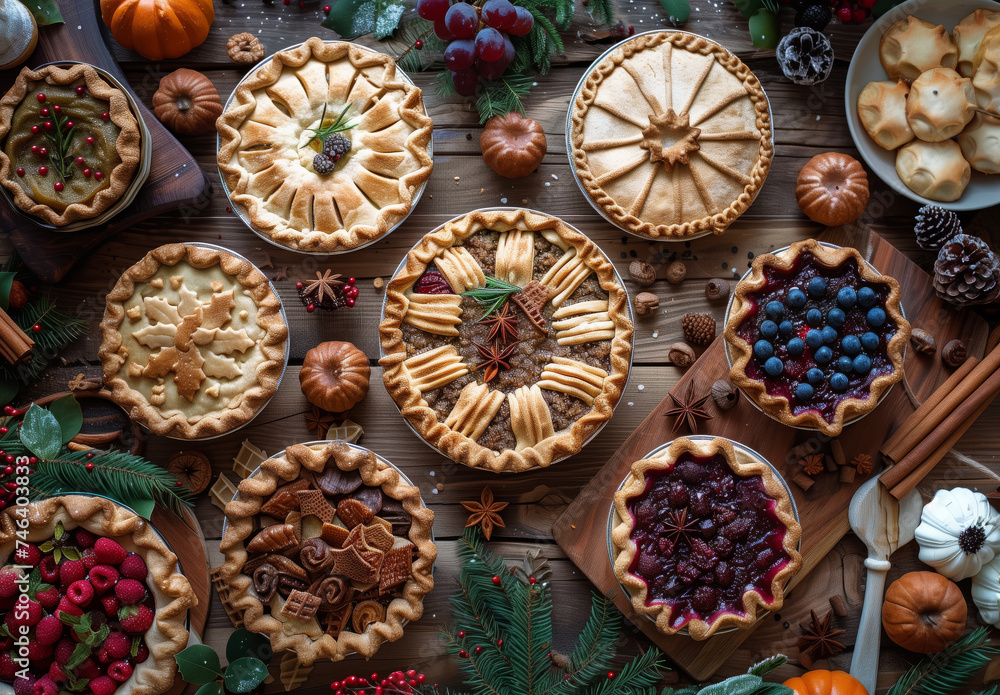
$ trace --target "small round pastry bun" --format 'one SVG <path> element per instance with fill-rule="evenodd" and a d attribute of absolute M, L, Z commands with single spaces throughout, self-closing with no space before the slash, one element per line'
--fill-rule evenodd
<path fill-rule="evenodd" d="M 1000 113 L 1000 25 L 986 33 L 975 55 L 973 62 L 973 73 L 972 84 L 975 90 L 977 100 L 980 108 L 996 113 Z"/>
<path fill-rule="evenodd" d="M 957 136 L 972 119 L 975 114 L 976 99 L 971 80 L 960 76 L 955 70 L 948 68 L 934 68 L 923 73 L 912 83 L 905 107 L 907 121 L 916 137 L 927 142 L 938 142 Z"/>
<path fill-rule="evenodd" d="M 883 149 L 894 150 L 914 139 L 914 134 L 907 120 L 906 113 L 906 102 L 910 89 L 904 80 L 870 81 L 859 94 L 857 105 L 859 119 L 871 139 Z"/>
<path fill-rule="evenodd" d="M 1000 119 L 978 113 L 957 139 L 965 158 L 975 170 L 989 174 L 1000 174 Z"/>
<path fill-rule="evenodd" d="M 958 48 L 958 59 L 957 70 L 963 77 L 973 77 L 973 64 L 976 53 L 986 34 L 994 28 L 1000 25 L 1000 10 L 990 10 L 981 8 L 966 17 L 953 28 L 953 36 Z"/>
<path fill-rule="evenodd" d="M 880 60 L 890 78 L 912 81 L 927 70 L 939 67 L 955 68 L 958 61 L 958 49 L 953 39 L 943 25 L 936 25 L 911 15 L 896 22 L 887 29 L 880 40 L 879 51 Z"/>
<path fill-rule="evenodd" d="M 934 201 L 945 202 L 952 202 L 960 198 L 971 178 L 971 167 L 964 157 L 958 144 L 951 140 L 933 143 L 915 140 L 898 149 L 895 168 L 903 183 L 917 194 Z"/>

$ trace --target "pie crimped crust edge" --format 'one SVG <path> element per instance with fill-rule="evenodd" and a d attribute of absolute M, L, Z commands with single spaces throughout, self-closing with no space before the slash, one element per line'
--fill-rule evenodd
<path fill-rule="evenodd" d="M 250 420 L 275 392 L 283 372 L 288 331 L 281 314 L 280 301 L 272 290 L 266 277 L 249 262 L 223 250 L 178 243 L 161 246 L 148 252 L 142 259 L 125 271 L 107 297 L 105 316 L 100 325 L 102 340 L 98 353 L 102 363 L 105 385 L 112 390 L 112 399 L 129 413 L 131 419 L 142 423 L 157 435 L 193 439 L 225 433 Z M 147 282 L 163 266 L 174 266 L 183 260 L 196 269 L 218 266 L 240 286 L 249 292 L 257 307 L 256 324 L 265 331 L 264 337 L 257 343 L 265 358 L 256 368 L 257 384 L 245 391 L 238 408 L 223 407 L 219 414 L 203 416 L 193 425 L 180 413 L 164 419 L 158 407 L 152 405 L 144 395 L 130 386 L 119 374 L 129 362 L 118 353 L 122 345 L 121 327 L 125 318 L 124 302 L 134 296 L 137 285 Z"/>
<path fill-rule="evenodd" d="M 128 189 L 140 160 L 141 149 L 140 145 L 141 137 L 136 115 L 132 113 L 128 98 L 123 92 L 105 81 L 94 68 L 81 63 L 65 69 L 52 65 L 35 70 L 26 67 L 22 69 L 11 88 L 0 100 L 0 142 L 4 141 L 9 131 L 14 112 L 22 102 L 33 84 L 44 81 L 49 84 L 71 84 L 83 76 L 89 95 L 109 103 L 108 112 L 110 119 L 120 130 L 114 146 L 121 161 L 107 174 L 108 186 L 96 193 L 90 203 L 72 203 L 60 214 L 47 205 L 36 203 L 13 177 L 12 164 L 4 149 L 0 147 L 0 183 L 11 193 L 18 208 L 55 226 L 64 226 L 78 220 L 96 217 L 116 203 Z"/>
<path fill-rule="evenodd" d="M 633 609 L 654 619 L 658 632 L 671 635 L 686 627 L 693 640 L 705 640 L 720 629 L 729 627 L 748 628 L 756 622 L 758 607 L 766 611 L 779 609 L 783 603 L 786 582 L 801 568 L 802 558 L 798 551 L 801 528 L 795 516 L 788 491 L 768 464 L 737 453 L 730 440 L 723 438 L 696 441 L 683 437 L 673 441 L 665 450 L 653 457 L 639 460 L 632 464 L 628 478 L 622 488 L 614 495 L 614 505 L 620 521 L 612 530 L 612 542 L 616 553 L 614 568 L 617 579 L 628 589 Z M 736 476 L 741 477 L 761 475 L 766 493 L 775 500 L 775 514 L 786 530 L 782 545 L 791 560 L 774 576 L 771 586 L 774 601 L 770 604 L 755 590 L 745 591 L 742 598 L 745 614 L 724 613 L 710 623 L 700 619 L 692 620 L 681 628 L 669 627 L 673 610 L 669 605 L 656 603 L 647 606 L 647 583 L 629 571 L 637 552 L 637 546 L 630 536 L 634 528 L 634 520 L 626 505 L 628 498 L 641 494 L 646 489 L 646 474 L 650 471 L 671 469 L 680 455 L 687 452 L 700 456 L 709 457 L 721 453 Z"/>
<path fill-rule="evenodd" d="M 672 31 L 639 36 L 622 43 L 597 65 L 591 68 L 572 105 L 572 156 L 574 173 L 592 200 L 617 224 L 635 234 L 655 238 L 667 237 L 682 238 L 710 231 L 721 235 L 752 203 L 767 177 L 773 156 L 772 128 L 768 101 L 758 79 L 742 61 L 716 42 L 692 33 Z M 750 175 L 752 180 L 744 188 L 743 193 L 722 212 L 695 220 L 669 225 L 655 225 L 630 214 L 605 192 L 590 170 L 587 153 L 583 148 L 583 118 L 597 96 L 597 89 L 606 77 L 634 54 L 660 44 L 667 40 L 676 48 L 708 55 L 742 82 L 753 104 L 756 115 L 755 128 L 761 134 L 757 161 Z"/>
<path fill-rule="evenodd" d="M 812 239 L 792 243 L 788 250 L 777 255 L 769 253 L 757 256 L 753 261 L 750 275 L 735 287 L 732 309 L 727 319 L 724 333 L 725 339 L 735 352 L 729 378 L 770 415 L 787 426 L 817 429 L 830 436 L 838 436 L 846 421 L 867 413 L 874 409 L 883 393 L 903 378 L 903 353 L 910 334 L 910 326 L 900 311 L 901 288 L 894 278 L 875 272 L 855 248 L 826 246 Z M 869 395 L 866 399 L 845 398 L 837 405 L 832 422 L 827 422 L 820 413 L 811 410 L 795 415 L 786 397 L 769 395 L 763 382 L 747 376 L 745 370 L 753 356 L 753 346 L 737 335 L 737 328 L 750 313 L 751 307 L 747 294 L 763 289 L 766 283 L 764 268 L 771 267 L 781 270 L 790 270 L 800 255 L 810 251 L 821 266 L 832 269 L 853 258 L 857 263 L 860 276 L 866 281 L 889 286 L 890 292 L 885 303 L 886 314 L 897 324 L 897 331 L 885 348 L 893 366 L 891 374 L 878 376 L 871 384 Z"/>
<path fill-rule="evenodd" d="M 385 91 L 402 91 L 405 95 L 399 106 L 400 118 L 416 129 L 407 139 L 406 148 L 420 163 L 420 168 L 399 179 L 398 191 L 401 202 L 379 209 L 376 226 L 358 225 L 331 233 L 312 231 L 307 234 L 287 227 L 279 231 L 292 238 L 293 243 L 276 242 L 294 249 L 318 252 L 350 249 L 378 238 L 385 234 L 413 208 L 415 191 L 427 181 L 434 166 L 428 148 L 432 135 L 432 120 L 424 112 L 421 89 L 397 77 L 397 65 L 392 57 L 349 42 L 325 42 L 317 37 L 311 37 L 299 47 L 278 53 L 252 76 L 237 86 L 233 98 L 235 103 L 225 110 L 216 123 L 220 138 L 217 162 L 231 194 L 231 199 L 245 208 L 254 226 L 270 236 L 279 230 L 267 228 L 260 220 L 263 213 L 262 201 L 256 196 L 238 191 L 245 168 L 230 163 L 242 139 L 239 129 L 257 107 L 253 91 L 275 84 L 281 76 L 285 67 L 294 68 L 300 67 L 313 57 L 328 64 L 346 55 L 356 70 L 377 65 L 384 66 L 381 83 Z"/>
<path fill-rule="evenodd" d="M 500 211 L 475 211 L 445 223 L 442 228 L 426 235 L 407 255 L 405 265 L 386 285 L 385 317 L 379 327 L 381 345 L 385 356 L 380 359 L 386 389 L 405 417 L 426 441 L 454 460 L 474 468 L 484 468 L 494 472 L 518 472 L 549 465 L 554 460 L 577 453 L 600 425 L 612 417 L 614 408 L 623 393 L 631 366 L 633 325 L 628 316 L 626 290 L 618 283 L 612 264 L 589 238 L 567 226 L 562 220 L 523 209 L 514 208 Z M 608 312 L 615 326 L 610 356 L 611 372 L 604 380 L 602 391 L 595 399 L 590 411 L 576 420 L 570 428 L 518 452 L 506 448 L 500 455 L 444 425 L 411 382 L 403 363 L 407 356 L 401 326 L 408 306 L 403 292 L 411 287 L 440 252 L 480 231 L 497 229 L 504 231 L 512 228 L 537 232 L 552 228 L 576 250 L 586 266 L 596 274 L 602 288 L 608 293 Z"/>
<path fill-rule="evenodd" d="M 36 501 L 25 506 L 9 506 L 0 517 L 0 552 L 9 554 L 0 563 L 5 562 L 19 537 L 20 510 L 26 509 L 30 540 L 37 541 L 51 537 L 58 521 L 68 530 L 81 526 L 103 537 L 128 537 L 145 560 L 148 570 L 147 583 L 153 591 L 156 603 L 153 625 L 144 636 L 150 655 L 146 662 L 137 664 L 130 679 L 121 685 L 132 695 L 160 695 L 171 688 L 177 668 L 174 656 L 187 646 L 189 634 L 185 625 L 189 609 L 197 605 L 198 601 L 188 580 L 177 568 L 177 558 L 168 548 L 149 522 L 108 499 L 94 496 L 70 495 Z"/>
<path fill-rule="evenodd" d="M 354 652 L 370 659 L 382 644 L 402 638 L 405 621 L 417 621 L 423 615 L 423 598 L 434 586 L 431 570 L 438 551 L 431 538 L 434 513 L 422 504 L 418 488 L 406 483 L 398 471 L 377 459 L 371 450 L 351 447 L 344 441 L 332 441 L 319 446 L 300 444 L 288 447 L 282 457 L 265 460 L 257 472 L 240 483 L 238 496 L 225 507 L 227 523 L 220 546 L 226 562 L 218 569 L 229 590 L 229 598 L 234 608 L 243 614 L 246 629 L 268 636 L 275 651 L 293 650 L 304 667 L 325 658 L 337 661 Z M 281 621 L 264 613 L 264 605 L 251 589 L 252 579 L 241 572 L 248 556 L 243 542 L 254 533 L 254 521 L 266 497 L 274 493 L 278 486 L 298 479 L 302 468 L 317 473 L 322 472 L 331 457 L 342 471 L 358 470 L 365 485 L 381 488 L 383 494 L 400 502 L 412 519 L 408 540 L 416 546 L 418 554 L 412 565 L 412 576 L 403 586 L 403 595 L 389 602 L 384 620 L 372 624 L 360 635 L 346 629 L 336 638 L 325 633 L 315 640 L 305 634 L 285 635 Z"/>

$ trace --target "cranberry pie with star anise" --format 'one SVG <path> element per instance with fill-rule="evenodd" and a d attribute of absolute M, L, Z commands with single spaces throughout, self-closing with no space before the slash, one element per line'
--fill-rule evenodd
<path fill-rule="evenodd" d="M 652 618 L 660 632 L 671 635 L 685 628 L 694 639 L 705 639 L 723 627 L 750 627 L 758 617 L 758 610 L 776 610 L 782 606 L 785 584 L 802 566 L 798 548 L 801 532 L 787 488 L 768 464 L 734 448 L 729 439 L 678 439 L 655 455 L 636 462 L 614 500 L 617 521 L 612 533 L 615 575 L 630 594 L 633 609 Z"/>

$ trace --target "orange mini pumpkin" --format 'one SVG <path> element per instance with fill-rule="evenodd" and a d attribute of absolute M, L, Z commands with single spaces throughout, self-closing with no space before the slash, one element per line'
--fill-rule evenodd
<path fill-rule="evenodd" d="M 814 221 L 827 226 L 836 226 L 853 222 L 865 211 L 869 198 L 869 187 L 867 174 L 860 162 L 848 155 L 835 152 L 827 152 L 813 157 L 800 171 L 797 178 L 796 197 L 798 205 L 807 216 Z"/>
<path fill-rule="evenodd" d="M 370 369 L 368 358 L 364 353 L 349 342 L 329 341 L 320 344 L 307 352 L 300 373 L 300 386 L 308 401 L 318 407 L 331 412 L 345 412 L 362 400 L 369 389 Z"/>
<path fill-rule="evenodd" d="M 205 41 L 214 18 L 213 0 L 101 0 L 102 19 L 118 43 L 150 60 L 162 60 L 180 57 Z"/>
<path fill-rule="evenodd" d="M 496 116 L 488 120 L 480 137 L 480 143 L 484 162 L 494 171 L 505 178 L 518 178 L 528 176 L 539 166 L 547 150 L 545 134 L 540 124 L 515 112 L 500 116 Z"/>
<path fill-rule="evenodd" d="M 807 672 L 801 676 L 792 678 L 784 682 L 785 686 L 791 689 L 797 695 L 869 695 L 863 685 L 848 673 L 841 671 L 814 670 Z"/>
<path fill-rule="evenodd" d="M 913 652 L 927 654 L 939 652 L 960 637 L 965 630 L 967 615 L 967 604 L 958 585 L 936 572 L 920 571 L 907 573 L 891 584 L 885 595 L 882 612 L 883 627 L 892 641 L 903 648 Z"/>
<path fill-rule="evenodd" d="M 163 77 L 152 99 L 155 116 L 173 132 L 184 135 L 190 135 L 210 132 L 215 130 L 215 122 L 223 110 L 220 98 L 215 87 L 208 77 L 197 71 L 185 68 L 181 68 Z"/>

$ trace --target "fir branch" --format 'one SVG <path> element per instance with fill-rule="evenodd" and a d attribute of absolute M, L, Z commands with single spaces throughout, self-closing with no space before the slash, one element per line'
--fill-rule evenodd
<path fill-rule="evenodd" d="M 997 691 L 1000 685 L 995 685 L 990 688 L 984 690 L 976 691 L 970 695 L 997 695 Z"/>
<path fill-rule="evenodd" d="M 981 627 L 947 647 L 939 653 L 929 656 L 908 670 L 890 690 L 887 695 L 947 695 L 966 685 L 979 669 L 987 663 L 993 655 L 1000 653 L 1000 647 L 988 644 L 989 638 L 987 628 Z"/>
<path fill-rule="evenodd" d="M 583 695 L 632 695 L 638 692 L 644 692 L 648 689 L 653 687 L 659 679 L 659 672 L 666 667 L 662 654 L 655 648 L 651 648 L 645 652 L 631 659 L 612 679 L 604 678 L 598 680 L 595 684 L 585 691 Z"/>
<path fill-rule="evenodd" d="M 601 24 L 612 24 L 615 22 L 613 5 L 610 0 L 590 0 L 587 6 L 587 11 L 596 23 Z"/>
<path fill-rule="evenodd" d="M 14 322 L 33 339 L 36 345 L 31 357 L 26 363 L 14 366 L 0 362 L 0 381 L 9 381 L 16 382 L 23 386 L 36 382 L 50 362 L 52 356 L 83 335 L 86 323 L 78 317 L 58 312 L 55 308 L 55 302 L 48 295 L 44 295 L 30 302 L 20 310 L 13 310 L 9 313 Z M 31 327 L 39 323 L 43 329 L 35 333 Z"/>
<path fill-rule="evenodd" d="M 435 75 L 434 82 L 435 93 L 442 98 L 448 98 L 457 94 L 449 70 L 444 70 Z"/>
<path fill-rule="evenodd" d="M 614 645 L 620 633 L 621 619 L 610 598 L 593 592 L 590 617 L 580 634 L 579 643 L 570 658 L 570 667 L 564 672 L 555 672 L 549 693 L 553 695 L 577 692 L 578 687 L 586 685 L 607 672 L 614 655 Z"/>
<path fill-rule="evenodd" d="M 528 94 L 535 81 L 529 76 L 517 74 L 503 76 L 495 80 L 486 82 L 478 97 L 476 106 L 480 117 L 480 124 L 484 123 L 491 117 L 504 115 L 513 111 L 517 111 L 523 115 L 525 114 L 522 98 Z"/>

